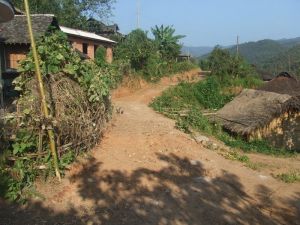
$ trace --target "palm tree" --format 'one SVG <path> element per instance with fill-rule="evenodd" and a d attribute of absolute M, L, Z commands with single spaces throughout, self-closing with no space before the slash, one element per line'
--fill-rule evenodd
<path fill-rule="evenodd" d="M 171 26 L 167 26 L 161 25 L 159 28 L 157 25 L 153 28 L 151 28 L 151 30 L 155 38 L 156 43 L 158 44 L 158 48 L 163 58 L 169 59 L 173 59 L 179 55 L 181 47 L 179 43 L 179 40 L 185 37 L 184 35 L 174 35 L 175 33 L 175 29 Z"/>

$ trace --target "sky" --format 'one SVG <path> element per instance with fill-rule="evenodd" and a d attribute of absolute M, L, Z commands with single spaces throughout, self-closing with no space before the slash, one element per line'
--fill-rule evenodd
<path fill-rule="evenodd" d="M 113 13 L 112 21 L 118 24 L 122 33 L 127 34 L 132 30 L 137 28 L 137 2 L 140 1 L 140 28 L 149 31 L 156 25 L 173 25 L 177 34 L 182 34 L 187 36 L 180 42 L 187 46 L 201 46 L 230 45 L 235 43 L 237 35 L 240 37 L 240 42 L 255 41 L 265 39 L 276 39 L 300 37 L 300 0 L 116 0 Z"/>

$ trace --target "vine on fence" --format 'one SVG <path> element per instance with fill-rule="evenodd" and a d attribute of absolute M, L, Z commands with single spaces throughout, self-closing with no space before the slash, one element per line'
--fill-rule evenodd
<path fill-rule="evenodd" d="M 93 148 L 99 141 L 105 125 L 110 118 L 112 110 L 110 95 L 110 89 L 115 87 L 120 80 L 120 72 L 117 66 L 111 66 L 102 63 L 101 67 L 93 61 L 82 59 L 78 53 L 72 49 L 65 35 L 58 31 L 53 31 L 40 39 L 37 43 L 43 77 L 46 89 L 46 96 L 51 114 L 51 118 L 47 120 L 41 116 L 41 105 L 37 88 L 37 84 L 34 78 L 34 63 L 32 53 L 28 54 L 27 58 L 21 62 L 20 70 L 21 74 L 14 82 L 16 89 L 20 92 L 20 96 L 15 103 L 15 112 L 0 119 L 1 126 L 3 125 L 0 136 L 0 186 L 3 191 L 0 195 L 12 200 L 22 200 L 32 193 L 32 184 L 37 175 L 46 177 L 54 175 L 45 132 L 49 126 L 54 127 L 55 131 L 60 161 L 60 168 L 64 169 L 70 163 L 82 152 Z"/>

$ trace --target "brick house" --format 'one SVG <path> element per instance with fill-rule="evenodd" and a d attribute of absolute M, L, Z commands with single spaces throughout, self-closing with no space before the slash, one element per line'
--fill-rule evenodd
<path fill-rule="evenodd" d="M 37 39 L 48 32 L 50 27 L 53 27 L 62 31 L 67 34 L 69 40 L 71 45 L 89 58 L 94 59 L 95 52 L 98 47 L 103 45 L 107 50 L 107 55 L 106 57 L 108 62 L 112 62 L 113 58 L 113 48 L 116 42 L 109 39 L 93 33 L 60 26 L 54 15 L 50 14 L 35 14 L 31 15 L 33 32 Z M 0 25 L 0 52 L 2 61 L 1 63 L 3 71 L 12 71 L 17 69 L 19 61 L 25 58 L 30 48 L 30 41 L 27 29 L 26 15 L 16 15 L 14 19 L 11 21 Z"/>
<path fill-rule="evenodd" d="M 94 33 L 89 32 L 60 26 L 60 30 L 67 34 L 69 40 L 73 47 L 89 57 L 89 58 L 94 59 L 95 53 L 98 47 L 101 46 L 106 48 L 106 58 L 107 62 L 111 63 L 113 59 L 113 46 L 117 43 L 107 38 L 101 36 Z"/>

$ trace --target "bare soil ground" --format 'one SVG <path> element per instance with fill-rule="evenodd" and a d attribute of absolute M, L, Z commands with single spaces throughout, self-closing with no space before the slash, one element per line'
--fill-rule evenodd
<path fill-rule="evenodd" d="M 271 175 L 270 169 L 253 170 L 246 167 L 240 162 L 228 160 L 213 151 L 204 148 L 198 144 L 188 135 L 181 132 L 174 127 L 175 122 L 155 112 L 147 104 L 165 89 L 179 80 L 198 76 L 198 71 L 194 71 L 182 76 L 163 80 L 160 84 L 150 85 L 143 84 L 140 90 L 133 92 L 126 88 L 121 88 L 115 92 L 113 99 L 118 111 L 98 147 L 86 158 L 74 163 L 61 183 L 56 182 L 38 185 L 38 189 L 45 198 L 41 200 L 33 200 L 25 206 L 20 208 L 15 206 L 0 204 L 0 225 L 67 224 L 90 225 L 94 224 L 109 225 L 159 225 L 246 224 L 300 224 L 300 184 L 286 184 L 275 179 Z M 270 156 L 252 154 L 250 159 L 270 163 L 287 166 L 291 164 L 299 169 L 299 158 L 288 159 L 284 158 L 277 159 Z"/>

